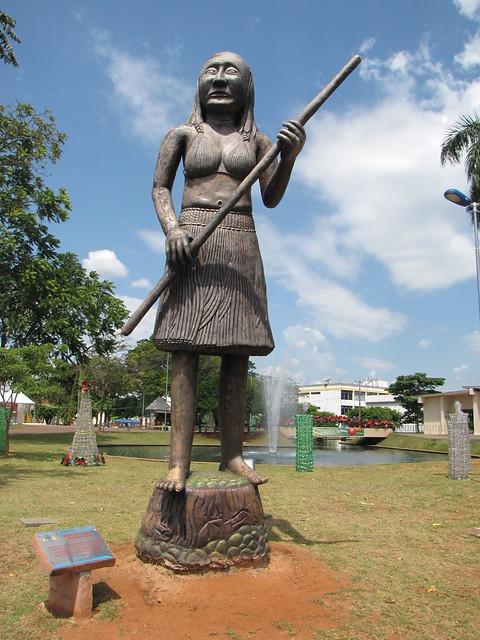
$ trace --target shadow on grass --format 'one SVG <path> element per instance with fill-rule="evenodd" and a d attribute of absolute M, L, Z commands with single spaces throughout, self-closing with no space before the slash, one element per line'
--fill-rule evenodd
<path fill-rule="evenodd" d="M 69 468 L 60 464 L 61 455 L 42 456 L 37 454 L 23 454 L 14 456 L 16 460 L 24 460 L 26 464 L 34 462 L 46 463 L 51 463 L 52 468 L 46 468 L 42 463 L 42 466 L 36 466 L 12 465 L 0 464 L 0 487 L 5 487 L 12 482 L 35 478 L 41 479 L 48 478 L 56 479 L 62 477 L 69 473 Z M 78 473 L 72 474 L 68 477 L 83 480 L 83 474 Z M 99 465 L 94 468 L 104 467 Z"/>
<path fill-rule="evenodd" d="M 270 541 L 279 542 L 285 542 L 287 537 L 294 543 L 308 546 L 315 545 L 331 545 L 336 544 L 359 543 L 358 539 L 312 540 L 308 539 L 300 532 L 287 520 L 266 515 L 268 530 L 268 536 Z"/>
<path fill-rule="evenodd" d="M 74 435 L 74 432 L 56 433 L 30 434 L 21 433 L 23 434 L 16 434 L 10 430 L 10 439 L 16 447 L 20 443 L 28 445 L 45 445 L 66 444 L 71 443 Z"/>
<path fill-rule="evenodd" d="M 103 603 L 113 600 L 118 600 L 122 597 L 111 587 L 104 581 L 101 581 L 93 584 L 93 607 L 94 609 Z"/>
<path fill-rule="evenodd" d="M 57 460 L 60 465 L 61 457 L 67 452 L 59 447 L 58 451 L 41 452 L 29 451 L 13 451 L 1 462 L 5 462 L 6 460 L 14 462 L 19 460 L 33 463 L 37 462 L 50 462 L 55 463 Z"/>

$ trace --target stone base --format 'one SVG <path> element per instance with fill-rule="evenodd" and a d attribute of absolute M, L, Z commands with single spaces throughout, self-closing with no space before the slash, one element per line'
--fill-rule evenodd
<path fill-rule="evenodd" d="M 50 577 L 49 593 L 46 608 L 53 614 L 60 617 L 68 617 L 85 618 L 90 616 L 92 612 L 93 601 L 91 572 L 83 572 L 64 574 Z"/>
<path fill-rule="evenodd" d="M 175 571 L 188 572 L 207 570 L 227 569 L 234 566 L 265 566 L 268 562 L 268 547 L 266 526 L 258 489 L 246 480 L 227 472 L 206 473 L 194 472 L 188 478 L 185 491 L 178 493 L 155 488 L 142 521 L 135 543 L 138 557 L 144 561 L 163 565 Z"/>

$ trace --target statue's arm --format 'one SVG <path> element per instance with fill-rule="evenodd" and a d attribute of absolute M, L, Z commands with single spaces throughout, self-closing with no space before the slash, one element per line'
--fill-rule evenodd
<path fill-rule="evenodd" d="M 190 246 L 191 238 L 187 232 L 179 227 L 172 199 L 172 190 L 177 170 L 185 148 L 186 138 L 186 127 L 179 127 L 170 131 L 162 142 L 159 152 L 155 170 L 152 197 L 156 213 L 166 237 L 166 251 L 167 261 L 174 266 L 190 259 Z"/>
<path fill-rule="evenodd" d="M 296 121 L 289 121 L 284 124 L 277 137 L 281 145 L 280 162 L 274 161 L 264 172 L 260 178 L 260 187 L 263 201 L 266 207 L 272 208 L 278 205 L 283 197 L 289 182 L 291 174 L 296 158 L 304 146 L 305 140 L 305 131 L 302 125 Z M 267 153 L 272 144 L 268 137 L 261 133 L 257 133 L 258 147 L 258 151 L 257 156 L 259 160 Z"/>

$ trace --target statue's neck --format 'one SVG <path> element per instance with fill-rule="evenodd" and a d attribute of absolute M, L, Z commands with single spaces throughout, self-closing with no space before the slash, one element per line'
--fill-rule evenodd
<path fill-rule="evenodd" d="M 222 134 L 229 134 L 239 130 L 238 129 L 237 118 L 229 112 L 224 112 L 220 111 L 209 111 L 207 114 L 206 122 L 212 129 Z"/>

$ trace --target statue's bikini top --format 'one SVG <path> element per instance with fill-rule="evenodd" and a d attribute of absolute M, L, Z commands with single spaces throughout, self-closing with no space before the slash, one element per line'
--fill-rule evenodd
<path fill-rule="evenodd" d="M 184 173 L 187 179 L 204 177 L 217 173 L 226 173 L 240 180 L 247 176 L 257 163 L 253 143 L 241 140 L 234 146 L 227 145 L 222 149 L 210 136 L 203 133 L 197 133 L 192 142 L 187 148 L 184 159 Z"/>

